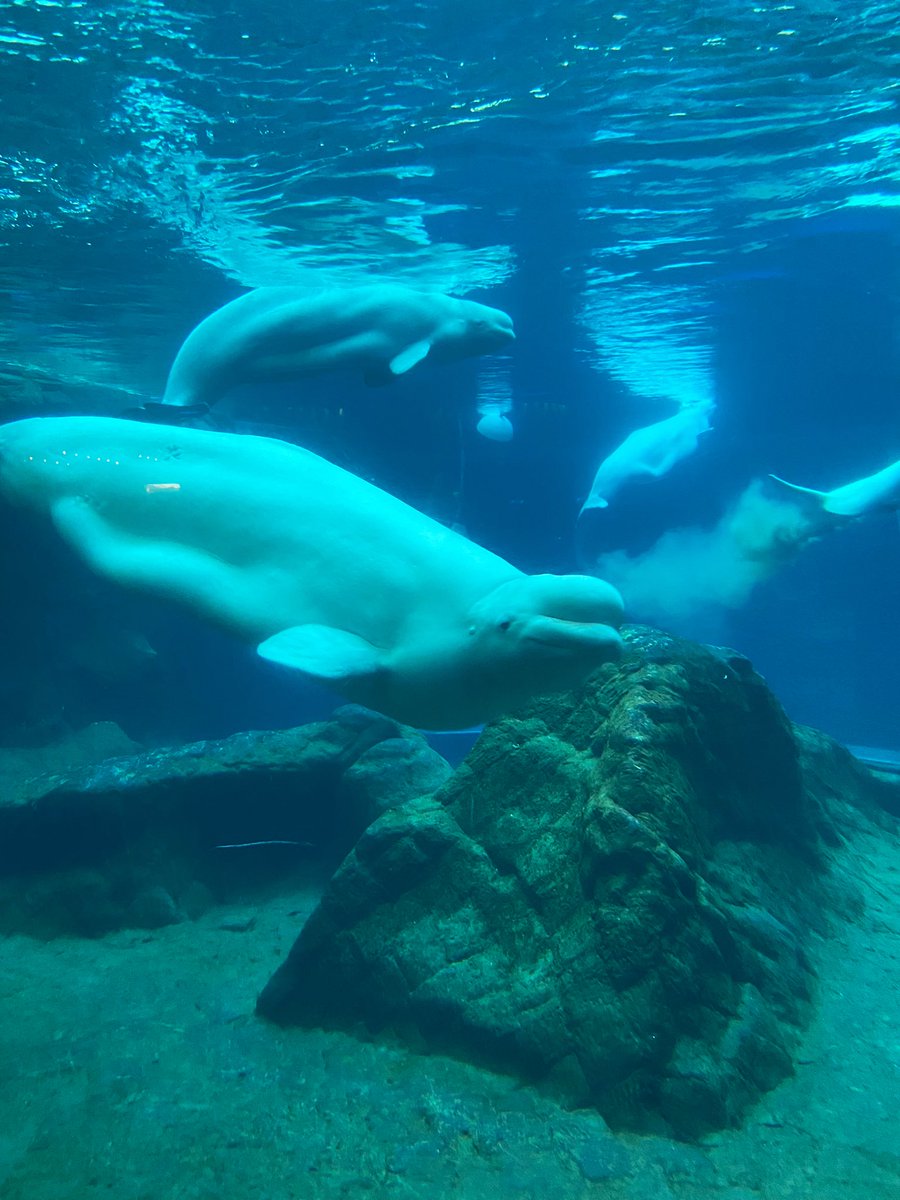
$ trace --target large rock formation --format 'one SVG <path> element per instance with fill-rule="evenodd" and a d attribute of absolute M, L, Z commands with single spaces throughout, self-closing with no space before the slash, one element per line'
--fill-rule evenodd
<path fill-rule="evenodd" d="M 621 666 L 605 668 L 577 694 L 546 700 L 489 727 L 457 774 L 432 796 L 413 798 L 371 824 L 338 870 L 285 962 L 260 995 L 259 1012 L 278 1022 L 393 1030 L 416 1044 L 492 1065 L 539 1083 L 573 1102 L 594 1104 L 613 1126 L 663 1129 L 688 1137 L 738 1121 L 746 1106 L 791 1070 L 791 1051 L 807 1015 L 813 983 L 803 944 L 810 929 L 826 931 L 829 912 L 855 903 L 829 882 L 827 849 L 837 837 L 823 756 L 835 756 L 840 787 L 864 804 L 871 777 L 827 739 L 806 739 L 802 758 L 793 728 L 760 677 L 743 657 L 636 628 Z"/>

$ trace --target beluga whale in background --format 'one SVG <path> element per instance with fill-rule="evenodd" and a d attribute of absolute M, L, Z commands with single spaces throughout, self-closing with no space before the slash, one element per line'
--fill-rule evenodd
<path fill-rule="evenodd" d="M 879 512 L 888 512 L 900 509 L 900 460 L 874 474 L 828 491 L 819 491 L 790 483 L 774 475 L 770 476 L 776 483 L 789 490 L 802 501 L 806 510 L 839 518 L 853 518 Z"/>
<path fill-rule="evenodd" d="M 586 510 L 606 508 L 615 494 L 630 481 L 642 478 L 659 478 L 668 472 L 682 459 L 694 452 L 700 436 L 711 429 L 709 418 L 714 405 L 710 402 L 687 405 L 674 415 L 657 423 L 634 430 L 600 465 L 595 475 L 590 492 L 579 513 L 579 518 Z"/>
<path fill-rule="evenodd" d="M 596 666 L 619 658 L 622 602 L 615 588 L 590 575 L 530 576 L 367 482 L 297 446 L 267 438 L 94 417 L 44 417 L 0 425 L 0 497 L 47 514 L 66 542 L 99 574 L 121 585 L 165 597 L 257 646 L 261 655 L 331 686 L 348 698 L 423 729 L 467 728 L 497 715 L 535 695 L 578 685 Z"/>
<path fill-rule="evenodd" d="M 444 362 L 501 351 L 515 338 L 512 320 L 505 312 L 473 301 L 386 283 L 356 287 L 261 287 L 231 302 L 209 315 L 189 334 L 174 360 L 165 389 L 162 405 L 194 409 L 212 405 L 231 387 L 241 384 L 290 380 L 335 370 L 358 371 L 367 383 L 376 387 L 408 372 L 423 361 Z"/>

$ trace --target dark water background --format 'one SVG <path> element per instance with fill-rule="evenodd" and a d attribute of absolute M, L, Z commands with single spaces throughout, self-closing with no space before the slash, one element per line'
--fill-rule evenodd
<path fill-rule="evenodd" d="M 599 461 L 633 428 L 667 417 L 686 398 L 715 398 L 714 432 L 664 480 L 624 492 L 588 533 L 594 550 L 644 550 L 670 527 L 713 524 L 750 480 L 772 471 L 810 486 L 833 487 L 900 459 L 898 364 L 900 18 L 894 4 L 683 4 L 400 2 L 373 5 L 325 0 L 315 4 L 10 3 L 0 8 L 0 419 L 65 412 L 117 413 L 137 400 L 158 397 L 176 349 L 197 320 L 250 286 L 312 279 L 354 284 L 373 274 L 482 299 L 513 314 L 519 339 L 503 371 L 514 403 L 515 440 L 491 444 L 473 431 L 484 363 L 422 369 L 383 392 L 340 378 L 234 396 L 222 410 L 239 427 L 293 439 L 376 481 L 528 570 L 576 570 L 575 519 Z M 330 709 L 329 699 L 255 661 L 252 651 L 142 600 L 117 595 L 70 559 L 49 532 L 4 512 L 1 617 L 3 739 L 38 739 L 61 725 L 113 718 L 137 738 L 212 737 L 238 728 L 291 724 Z M 832 534 L 757 588 L 736 611 L 698 609 L 678 630 L 747 652 L 794 717 L 854 743 L 898 747 L 900 531 L 889 514 Z M 132 651 L 137 633 L 157 652 L 151 663 Z"/>

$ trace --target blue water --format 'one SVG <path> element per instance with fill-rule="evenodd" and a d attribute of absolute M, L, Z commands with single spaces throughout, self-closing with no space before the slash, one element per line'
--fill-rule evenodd
<path fill-rule="evenodd" d="M 774 472 L 810 486 L 833 487 L 900 459 L 898 387 L 898 22 L 895 5 L 779 4 L 430 3 L 350 4 L 14 3 L 0 13 L 0 236 L 0 418 L 66 411 L 109 413 L 160 395 L 175 351 L 201 317 L 251 286 L 309 280 L 354 284 L 374 273 L 487 301 L 512 313 L 519 337 L 498 378 L 476 361 L 428 369 L 375 394 L 344 378 L 234 394 L 228 419 L 308 445 L 440 518 L 527 570 L 571 571 L 579 564 L 575 520 L 599 461 L 633 428 L 662 419 L 687 400 L 716 400 L 714 428 L 695 453 L 658 482 L 633 485 L 580 533 L 589 556 L 648 550 L 668 529 L 712 527 L 752 479 Z M 128 670 L 90 680 L 67 660 L 104 591 L 46 540 L 3 590 L 4 700 L 40 722 L 115 718 L 136 738 L 213 736 L 250 725 L 290 724 L 329 708 L 328 697 L 276 681 L 249 653 L 151 605 L 124 599 L 119 619 L 150 642 L 158 658 L 138 686 Z M 751 657 L 794 718 L 864 746 L 896 747 L 900 533 L 891 514 L 825 536 L 731 606 L 698 604 L 669 623 L 693 638 L 731 644 Z M 476 435 L 477 405 L 499 389 L 511 400 L 515 437 L 503 445 Z M 116 640 L 92 653 L 119 662 Z M 36 658 L 47 678 L 38 696 L 33 679 Z"/>
<path fill-rule="evenodd" d="M 250 645 L 92 573 L 42 517 L 0 505 L 0 807 L 12 831 L 0 884 L 0 1194 L 12 1200 L 406 1196 L 470 1200 L 565 1196 L 666 1200 L 896 1200 L 898 845 L 891 822 L 900 763 L 900 526 L 892 510 L 826 529 L 809 544 L 784 545 L 769 475 L 827 490 L 900 461 L 900 8 L 895 0 L 643 0 L 9 0 L 0 6 L 0 424 L 36 415 L 119 414 L 162 397 L 170 365 L 189 332 L 215 309 L 259 285 L 350 286 L 381 279 L 476 299 L 511 313 L 518 335 L 508 354 L 417 368 L 385 389 L 342 374 L 233 390 L 213 411 L 221 428 L 291 440 L 366 478 L 529 572 L 596 571 L 622 588 L 629 618 L 748 655 L 793 719 L 829 732 L 880 773 L 880 787 L 854 809 L 852 770 L 811 737 L 805 744 L 815 783 L 798 835 L 775 769 L 758 824 L 729 793 L 727 747 L 671 760 L 681 774 L 708 781 L 710 809 L 676 818 L 671 849 L 653 810 L 610 822 L 609 881 L 587 868 L 608 825 L 585 818 L 585 852 L 548 910 L 517 856 L 545 879 L 559 813 L 523 821 L 515 809 L 537 753 L 513 757 L 509 809 L 478 853 L 495 865 L 505 914 L 507 887 L 525 892 L 567 978 L 584 965 L 559 953 L 571 928 L 594 926 L 602 881 L 614 905 L 629 872 L 660 889 L 660 927 L 647 931 L 621 912 L 641 955 L 668 954 L 671 996 L 695 993 L 686 963 L 710 961 L 713 984 L 685 1020 L 677 1073 L 708 1083 L 699 1030 L 730 1018 L 714 959 L 727 956 L 762 1077 L 783 1070 L 767 1030 L 806 988 L 806 955 L 818 976 L 792 1079 L 698 1148 L 651 1136 L 613 1138 L 598 1113 L 561 1111 L 555 1094 L 430 1053 L 358 1031 L 280 1030 L 252 1016 L 255 999 L 314 910 L 325 930 L 359 904 L 357 875 L 333 907 L 314 908 L 334 864 L 309 829 L 360 821 L 348 772 L 289 773 L 281 813 L 254 772 L 207 791 L 208 746 L 188 748 L 198 792 L 179 813 L 178 786 L 158 785 L 164 815 L 129 791 L 74 806 L 57 779 L 83 760 L 322 720 L 339 698 L 261 660 Z M 599 464 L 632 433 L 694 404 L 713 405 L 712 430 L 662 478 L 627 483 L 604 510 L 580 514 Z M 441 910 L 415 915 L 412 937 L 447 941 L 448 977 L 478 938 L 488 893 L 461 907 L 460 934 Z M 623 979 L 620 1025 L 649 1049 L 659 1035 L 639 1023 L 656 994 L 598 934 L 599 953 Z M 406 837 L 385 908 L 399 907 L 420 847 Z M 676 961 L 662 940 L 691 948 L 677 922 L 708 931 L 709 953 Z M 431 743 L 456 767 L 478 732 L 433 733 Z M 520 921 L 496 958 L 520 997 L 514 947 L 532 926 Z M 547 771 L 588 788 L 587 758 L 563 766 L 559 743 Z M 513 439 L 492 442 L 476 431 L 487 411 L 511 421 Z M 402 918 L 379 948 L 402 978 Z M 485 809 L 502 766 L 482 755 Z M 744 1054 L 745 1027 L 735 1020 L 720 1043 Z M 715 855 L 695 859 L 707 826 L 723 837 Z M 109 768 L 130 786 L 143 775 L 131 758 Z M 736 913 L 753 954 L 728 946 Z M 661 814 L 683 783 L 665 779 L 659 789 Z M 791 764 L 781 743 L 759 763 Z M 467 820 L 483 820 L 478 779 Z M 615 735 L 642 738 L 638 718 Z M 670 721 L 661 691 L 648 706 Z M 250 736 L 229 752 L 257 754 Z M 610 990 L 598 967 L 596 1003 Z"/>

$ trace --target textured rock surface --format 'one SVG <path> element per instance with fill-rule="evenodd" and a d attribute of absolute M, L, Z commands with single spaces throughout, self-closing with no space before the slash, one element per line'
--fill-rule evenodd
<path fill-rule="evenodd" d="M 211 895 L 248 882 L 266 882 L 288 873 L 305 856 L 333 865 L 347 852 L 366 825 L 388 806 L 437 787 L 450 773 L 450 767 L 413 731 L 358 706 L 344 706 L 328 721 L 281 731 L 239 733 L 228 738 L 89 762 L 76 769 L 9 785 L 0 798 L 0 927 L 41 933 L 74 932 L 94 935 L 122 926 L 152 928 L 177 921 L 207 906 Z"/>
<path fill-rule="evenodd" d="M 141 747 L 112 722 L 95 722 L 74 733 L 68 733 L 50 744 L 24 748 L 0 747 L 0 806 L 5 807 L 26 802 L 43 794 L 47 786 L 44 781 L 48 775 L 68 772 L 97 763 L 107 758 L 128 756 L 140 753 Z"/>
<path fill-rule="evenodd" d="M 289 956 L 259 998 L 259 1012 L 279 1022 L 393 1029 L 414 1043 L 506 1069 L 579 1103 L 593 1103 L 613 1125 L 670 1130 L 687 1137 L 737 1122 L 747 1105 L 791 1071 L 791 1052 L 808 1012 L 812 981 L 802 941 L 810 929 L 825 931 L 828 911 L 853 908 L 853 896 L 838 895 L 828 876 L 828 848 L 838 837 L 825 769 L 805 774 L 793 728 L 763 682 L 742 657 L 636 629 L 623 665 L 605 669 L 577 695 L 549 700 L 490 727 L 456 775 L 433 796 L 415 798 L 375 821 L 340 867 Z M 841 787 L 856 786 L 861 804 L 872 777 L 844 760 Z M 804 748 L 804 762 L 828 759 L 827 738 Z"/>

